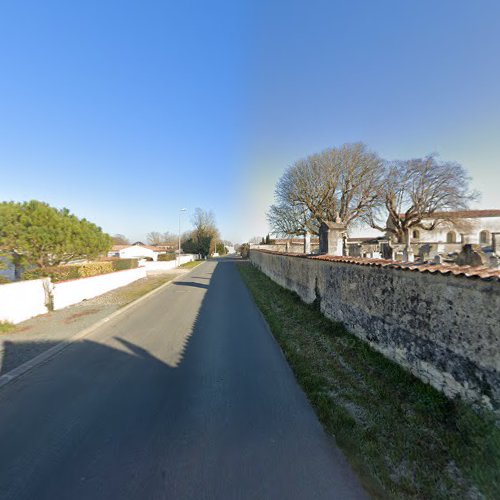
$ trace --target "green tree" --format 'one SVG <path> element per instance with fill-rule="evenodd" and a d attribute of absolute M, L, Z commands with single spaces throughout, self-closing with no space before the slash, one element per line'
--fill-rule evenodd
<path fill-rule="evenodd" d="M 194 241 L 197 247 L 197 253 L 201 254 L 204 257 L 209 256 L 214 248 L 212 242 L 214 239 L 219 240 L 219 233 L 217 229 L 213 212 L 203 210 L 200 208 L 196 208 L 192 220 L 194 228 L 191 234 Z"/>
<path fill-rule="evenodd" d="M 217 242 L 216 247 L 216 251 L 220 256 L 225 255 L 228 253 L 228 252 L 224 243 L 224 242 L 219 241 L 221 242 Z"/>
<path fill-rule="evenodd" d="M 0 246 L 2 253 L 10 259 L 16 268 L 16 278 L 20 278 L 21 269 L 26 266 L 42 268 L 48 266 L 67 263 L 72 260 L 84 258 L 91 259 L 108 251 L 112 244 L 112 238 L 99 227 L 85 219 L 81 219 L 70 213 L 67 208 L 57 209 L 43 202 L 34 200 L 27 202 L 0 202 Z"/>

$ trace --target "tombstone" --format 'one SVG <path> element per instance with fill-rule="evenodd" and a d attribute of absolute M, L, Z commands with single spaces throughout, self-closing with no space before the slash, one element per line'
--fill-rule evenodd
<path fill-rule="evenodd" d="M 389 240 L 385 240 L 380 242 L 380 245 L 382 257 L 384 259 L 394 260 L 394 250 Z"/>
<path fill-rule="evenodd" d="M 489 267 L 492 268 L 496 269 L 500 267 L 500 258 L 497 256 L 493 254 L 491 254 L 489 258 Z"/>
<path fill-rule="evenodd" d="M 463 247 L 457 258 L 456 263 L 461 266 L 488 266 L 489 264 L 485 254 L 475 245 L 469 244 L 463 245 Z"/>
<path fill-rule="evenodd" d="M 337 218 L 337 222 L 325 221 L 320 224 L 320 253 L 330 255 L 339 256 L 343 256 L 343 235 L 347 227 Z"/>
<path fill-rule="evenodd" d="M 433 263 L 437 265 L 438 265 L 442 264 L 443 260 L 441 255 L 437 254 L 434 256 Z"/>
<path fill-rule="evenodd" d="M 311 234 L 308 232 L 306 232 L 304 236 L 304 253 L 306 254 L 310 254 L 311 252 Z"/>
<path fill-rule="evenodd" d="M 492 239 L 492 245 L 491 243 L 492 249 L 492 253 L 495 255 L 500 254 L 500 233 L 498 232 L 493 232 L 491 233 Z"/>

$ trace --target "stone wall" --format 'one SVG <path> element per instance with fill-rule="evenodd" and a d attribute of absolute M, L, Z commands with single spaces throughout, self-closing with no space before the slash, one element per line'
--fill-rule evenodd
<path fill-rule="evenodd" d="M 254 244 L 251 245 L 251 248 L 283 253 L 289 253 L 304 254 L 304 243 L 299 243 L 293 242 L 288 244 L 288 251 L 285 243 L 271 244 L 260 245 Z M 311 253 L 319 253 L 319 243 L 313 242 L 311 245 Z"/>
<path fill-rule="evenodd" d="M 394 267 L 372 266 L 300 256 L 282 255 L 267 252 L 252 250 L 249 255 L 252 263 L 281 286 L 294 291 L 307 303 L 319 299 L 321 311 L 329 318 L 343 323 L 349 331 L 366 341 L 374 348 L 449 396 L 459 395 L 468 401 L 479 401 L 496 411 L 500 411 L 500 282 L 498 278 L 486 279 L 448 274 L 412 271 Z"/>

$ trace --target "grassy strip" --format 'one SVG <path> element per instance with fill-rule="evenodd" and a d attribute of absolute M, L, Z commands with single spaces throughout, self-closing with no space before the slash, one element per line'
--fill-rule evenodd
<path fill-rule="evenodd" d="M 473 409 L 463 402 L 450 400 L 371 348 L 364 342 L 346 331 L 343 326 L 324 317 L 315 306 L 303 303 L 297 295 L 282 288 L 247 262 L 238 264 L 242 276 L 285 354 L 300 384 L 306 393 L 326 431 L 333 436 L 359 475 L 366 489 L 376 498 L 500 498 L 500 431 L 490 413 Z"/>
<path fill-rule="evenodd" d="M 195 260 L 197 261 L 193 261 L 185 263 L 179 266 L 179 267 L 183 268 L 187 268 L 190 269 L 195 267 L 199 265 L 203 262 L 205 261 L 201 260 Z"/>
<path fill-rule="evenodd" d="M 178 275 L 174 274 L 160 274 L 158 275 L 149 276 L 145 279 L 139 280 L 115 292 L 117 297 L 116 299 L 120 304 L 126 305 L 153 290 L 159 287 L 165 283 L 173 280 Z"/>
<path fill-rule="evenodd" d="M 3 333 L 8 333 L 14 330 L 15 330 L 16 326 L 13 324 L 9 322 L 5 321 L 0 321 L 0 334 Z"/>

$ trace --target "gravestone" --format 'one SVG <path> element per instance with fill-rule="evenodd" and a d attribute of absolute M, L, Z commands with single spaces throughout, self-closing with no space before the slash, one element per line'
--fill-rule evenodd
<path fill-rule="evenodd" d="M 463 246 L 462 251 L 458 255 L 456 262 L 457 265 L 464 266 L 471 266 L 475 267 L 480 266 L 488 266 L 489 262 L 487 256 L 481 250 L 478 245 L 467 244 Z"/>

